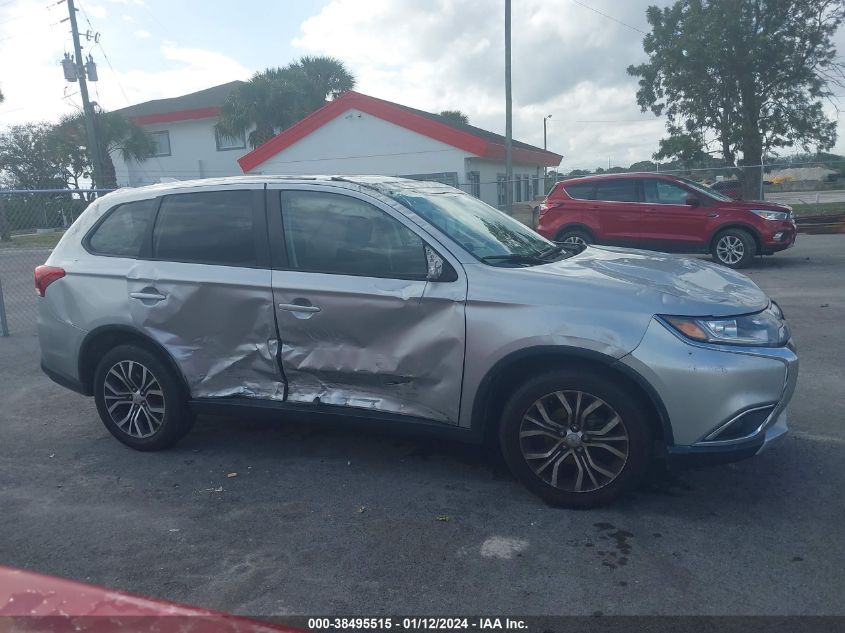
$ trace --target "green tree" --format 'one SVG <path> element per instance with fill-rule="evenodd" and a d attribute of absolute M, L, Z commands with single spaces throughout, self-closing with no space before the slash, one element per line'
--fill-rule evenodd
<path fill-rule="evenodd" d="M 103 182 L 96 185 L 102 188 L 117 188 L 115 168 L 111 155 L 118 152 L 124 161 L 143 161 L 152 156 L 154 152 L 154 143 L 147 133 L 139 126 L 118 113 L 100 111 L 95 116 L 95 125 L 100 146 L 99 150 L 103 167 Z M 92 172 L 90 161 L 90 154 L 87 150 L 87 136 L 83 113 L 65 116 L 53 130 L 55 150 L 60 154 L 65 180 L 70 186 L 79 187 L 81 178 L 87 178 Z"/>
<path fill-rule="evenodd" d="M 0 135 L 0 186 L 12 189 L 56 189 L 65 187 L 61 162 L 56 146 L 52 124 L 45 122 L 14 125 Z"/>
<path fill-rule="evenodd" d="M 340 60 L 330 57 L 312 57 L 306 56 L 284 67 L 266 69 L 257 73 L 248 81 L 236 88 L 223 104 L 219 121 L 216 126 L 217 133 L 225 137 L 239 138 L 249 132 L 247 140 L 253 148 L 268 140 L 281 131 L 325 104 L 326 100 L 353 89 L 355 85 L 355 79 Z"/>
<path fill-rule="evenodd" d="M 439 113 L 439 116 L 450 123 L 464 125 L 469 125 L 469 116 L 459 110 L 444 110 Z"/>
<path fill-rule="evenodd" d="M 668 138 L 662 140 L 655 158 L 678 158 L 685 162 L 701 161 L 709 154 L 719 154 L 727 165 L 759 166 L 766 154 L 788 146 L 827 149 L 836 142 L 836 123 L 825 118 L 822 103 L 845 76 L 832 39 L 845 14 L 841 0 L 679 0 L 667 8 L 651 6 L 646 11 L 651 30 L 642 43 L 649 61 L 628 68 L 628 73 L 640 79 L 637 100 L 642 109 L 667 117 Z M 744 195 L 752 198 L 759 195 L 761 169 L 747 166 L 744 171 Z"/>

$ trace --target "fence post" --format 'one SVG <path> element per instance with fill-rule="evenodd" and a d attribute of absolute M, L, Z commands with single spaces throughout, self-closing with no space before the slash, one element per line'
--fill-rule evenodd
<path fill-rule="evenodd" d="M 0 280 L 0 336 L 7 337 L 9 336 L 9 332 L 4 299 L 3 295 L 2 280 Z"/>
<path fill-rule="evenodd" d="M 0 241 L 11 241 L 11 228 L 7 216 L 5 200 L 5 196 L 0 195 Z"/>

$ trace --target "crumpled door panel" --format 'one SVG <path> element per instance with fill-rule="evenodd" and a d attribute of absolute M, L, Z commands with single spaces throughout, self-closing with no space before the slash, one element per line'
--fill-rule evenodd
<path fill-rule="evenodd" d="M 277 400 L 284 400 L 285 384 L 278 365 L 278 341 L 276 333 L 269 270 L 172 262 L 138 261 L 127 274 L 128 292 L 145 295 L 160 294 L 164 300 L 149 300 L 129 299 L 131 315 L 136 326 L 163 345 L 176 361 L 184 374 L 193 397 L 217 397 L 236 396 Z"/>

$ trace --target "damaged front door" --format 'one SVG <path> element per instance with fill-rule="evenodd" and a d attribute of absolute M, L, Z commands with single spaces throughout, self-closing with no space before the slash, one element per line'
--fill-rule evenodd
<path fill-rule="evenodd" d="M 127 274 L 127 290 L 131 314 L 136 326 L 162 344 L 180 366 L 193 397 L 237 396 L 284 400 L 284 384 L 278 364 L 278 353 L 263 200 L 263 185 L 251 188 L 218 190 L 196 190 L 164 196 L 161 201 L 144 259 L 139 259 Z"/>
<path fill-rule="evenodd" d="M 316 189 L 312 190 L 283 190 L 280 195 L 283 224 L 274 235 L 274 221 L 270 221 L 271 244 L 283 255 L 284 265 L 273 271 L 273 288 L 281 346 L 282 367 L 288 382 L 288 401 L 366 408 L 457 424 L 460 401 L 464 353 L 466 281 L 460 269 L 446 282 L 427 281 L 426 247 L 420 236 L 403 221 L 351 192 L 337 193 Z M 280 192 L 270 191 L 271 200 Z"/>

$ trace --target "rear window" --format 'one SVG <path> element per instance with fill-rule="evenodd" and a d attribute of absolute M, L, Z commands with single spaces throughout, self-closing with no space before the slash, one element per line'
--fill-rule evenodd
<path fill-rule="evenodd" d="M 154 213 L 156 200 L 150 199 L 123 204 L 110 211 L 88 239 L 88 246 L 95 254 L 134 258 L 138 257 Z"/>
<path fill-rule="evenodd" d="M 256 253 L 253 223 L 252 191 L 233 191 L 203 192 L 167 196 L 163 198 L 153 233 L 153 256 L 157 259 L 175 261 L 240 266 L 256 265 Z"/>
<path fill-rule="evenodd" d="M 566 192 L 572 199 L 591 200 L 595 200 L 595 182 L 586 182 L 584 183 L 575 183 L 563 186 Z"/>
<path fill-rule="evenodd" d="M 597 182 L 595 199 L 602 201 L 637 202 L 637 196 L 635 186 L 635 180 L 631 179 L 610 179 Z"/>

